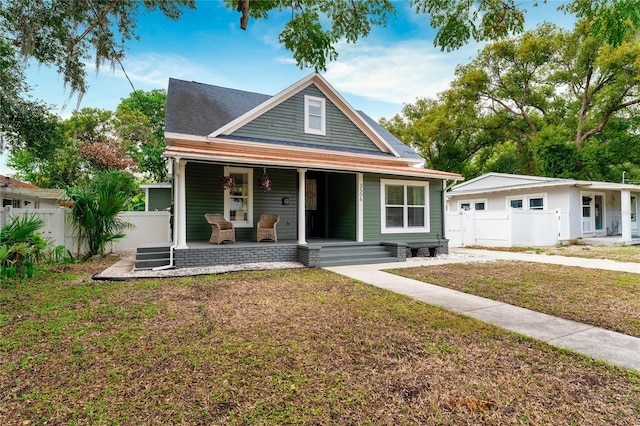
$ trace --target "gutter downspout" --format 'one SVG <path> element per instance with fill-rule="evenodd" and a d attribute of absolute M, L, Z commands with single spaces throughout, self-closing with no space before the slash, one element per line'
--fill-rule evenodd
<path fill-rule="evenodd" d="M 175 192 L 174 185 L 176 180 L 175 178 L 176 168 L 174 164 L 175 161 L 180 161 L 180 157 L 173 157 L 171 165 L 174 177 L 172 181 L 172 198 L 174 209 L 173 210 L 174 217 L 172 241 L 172 245 L 169 247 L 170 251 L 170 255 L 169 264 L 153 268 L 151 270 L 156 271 L 171 269 L 175 268 L 174 261 L 174 250 L 177 246 L 177 226 L 175 218 Z"/>

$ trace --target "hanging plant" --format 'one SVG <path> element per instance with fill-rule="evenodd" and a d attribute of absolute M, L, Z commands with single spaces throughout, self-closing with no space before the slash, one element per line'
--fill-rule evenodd
<path fill-rule="evenodd" d="M 236 185 L 235 177 L 231 176 L 221 176 L 219 180 L 219 184 L 221 188 L 225 190 L 229 189 L 233 189 Z"/>
<path fill-rule="evenodd" d="M 263 175 L 262 177 L 258 179 L 258 188 L 264 191 L 270 191 L 272 188 L 272 179 L 268 176 L 266 172 L 266 168 L 263 168 Z"/>

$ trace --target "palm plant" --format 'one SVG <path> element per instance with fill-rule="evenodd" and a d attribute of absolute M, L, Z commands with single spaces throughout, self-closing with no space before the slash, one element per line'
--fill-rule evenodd
<path fill-rule="evenodd" d="M 130 198 L 125 191 L 130 185 L 128 176 L 118 171 L 105 171 L 97 174 L 91 182 L 67 190 L 67 195 L 74 203 L 71 209 L 71 219 L 76 229 L 78 240 L 78 257 L 81 253 L 81 248 L 84 244 L 88 251 L 88 257 L 104 253 L 107 244 L 125 237 L 123 231 L 133 225 L 117 217 L 119 213 L 124 210 Z"/>
<path fill-rule="evenodd" d="M 43 259 L 46 248 L 51 244 L 37 232 L 44 226 L 44 220 L 34 214 L 29 214 L 24 216 L 14 217 L 11 222 L 0 230 L 0 277 L 5 278 L 13 278 L 32 277 L 35 271 L 35 266 Z"/>

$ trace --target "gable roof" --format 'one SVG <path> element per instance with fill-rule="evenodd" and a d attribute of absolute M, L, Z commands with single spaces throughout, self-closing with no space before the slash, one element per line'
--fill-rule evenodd
<path fill-rule="evenodd" d="M 513 190 L 532 189 L 555 187 L 579 187 L 602 190 L 611 189 L 619 190 L 623 189 L 636 190 L 640 190 L 640 186 L 636 185 L 607 182 L 591 181 L 533 176 L 509 174 L 491 172 L 462 183 L 456 185 L 447 193 L 450 196 L 500 192 Z"/>
<path fill-rule="evenodd" d="M 273 96 L 170 78 L 168 88 L 165 127 L 165 133 L 188 134 L 211 138 L 227 136 L 257 117 L 285 101 L 301 90 L 313 84 L 362 130 L 382 152 L 406 159 L 415 164 L 423 161 L 422 157 L 361 111 L 355 111 L 319 74 L 312 74 Z"/>
<path fill-rule="evenodd" d="M 218 162 L 303 168 L 312 168 L 389 174 L 451 180 L 459 180 L 463 177 L 458 174 L 426 169 L 418 166 L 425 160 L 364 113 L 354 110 L 320 75 L 312 74 L 273 96 L 170 78 L 167 96 L 165 135 L 166 144 L 164 156 L 202 161 L 214 160 Z M 310 90 L 320 92 L 338 113 L 343 115 L 360 135 L 368 139 L 371 149 L 349 145 L 315 143 L 300 136 L 286 137 L 275 141 L 279 136 L 244 135 L 237 131 L 255 123 L 290 99 L 299 99 L 301 92 Z"/>
<path fill-rule="evenodd" d="M 399 157 L 400 156 L 385 139 L 380 136 L 344 99 L 336 90 L 331 87 L 327 81 L 318 74 L 311 74 L 260 104 L 251 110 L 211 133 L 208 137 L 214 137 L 232 133 L 251 121 L 255 118 L 281 104 L 303 89 L 312 85 L 316 86 L 340 111 L 350 118 L 355 125 L 383 152 L 391 153 Z"/>

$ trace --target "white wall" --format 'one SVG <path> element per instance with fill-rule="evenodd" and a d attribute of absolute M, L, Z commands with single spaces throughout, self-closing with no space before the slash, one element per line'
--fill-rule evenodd
<path fill-rule="evenodd" d="M 134 225 L 134 229 L 126 230 L 126 237 L 113 243 L 112 248 L 113 252 L 134 252 L 138 246 L 148 243 L 167 242 L 171 242 L 169 219 L 170 215 L 167 211 L 153 211 L 151 212 L 124 212 L 119 215 L 122 219 Z"/>
<path fill-rule="evenodd" d="M 569 217 L 566 211 L 513 210 L 509 211 L 475 211 L 451 212 L 446 214 L 446 236 L 451 247 L 458 247 L 474 245 L 493 247 L 532 246 L 550 246 L 555 245 L 559 242 L 568 240 Z"/>
<path fill-rule="evenodd" d="M 124 220 L 133 224 L 134 228 L 125 230 L 126 236 L 122 239 L 112 244 L 109 250 L 118 253 L 129 252 L 134 252 L 138 245 L 146 243 L 171 242 L 169 219 L 170 221 L 170 213 L 165 211 L 159 212 L 121 212 L 120 217 Z M 0 211 L 0 226 L 4 226 L 10 222 L 14 216 L 22 216 L 28 214 L 35 214 L 44 219 L 45 224 L 40 232 L 43 237 L 49 239 L 54 246 L 63 245 L 76 256 L 78 247 L 73 225 L 68 218 L 70 210 L 62 207 L 51 209 L 13 209 L 9 207 L 2 207 Z"/>

